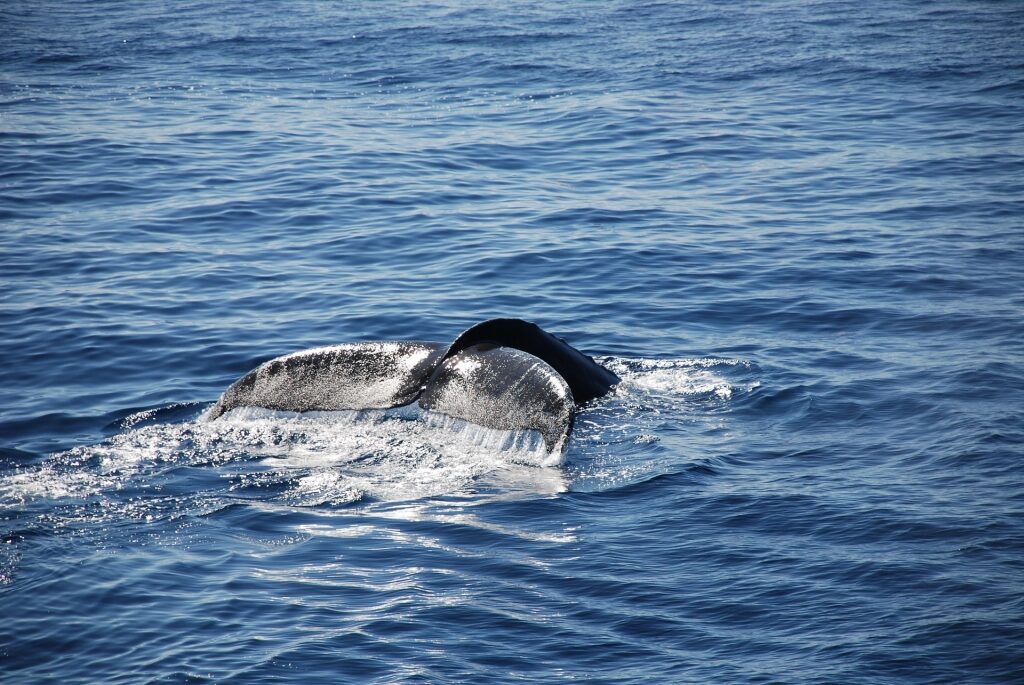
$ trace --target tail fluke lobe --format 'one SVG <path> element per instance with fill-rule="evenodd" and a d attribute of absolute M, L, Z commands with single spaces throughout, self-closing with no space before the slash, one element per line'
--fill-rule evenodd
<path fill-rule="evenodd" d="M 592 358 L 569 345 L 566 341 L 549 333 L 533 323 L 518 319 L 492 319 L 475 325 L 460 334 L 447 350 L 444 357 L 449 357 L 471 346 L 486 343 L 518 349 L 541 359 L 565 379 L 572 390 L 576 404 L 582 404 L 608 393 L 620 380 L 617 375 L 599 364 Z"/>
<path fill-rule="evenodd" d="M 490 428 L 514 431 L 534 431 L 542 436 L 549 451 L 559 451 L 564 448 L 571 428 L 575 404 L 569 384 L 550 366 L 539 358 L 517 349 L 481 343 L 465 348 L 445 358 L 435 371 L 419 402 L 421 407 Z"/>
<path fill-rule="evenodd" d="M 276 358 L 263 364 L 240 379 L 226 390 L 211 411 L 208 418 L 215 418 L 232 409 L 245 406 L 295 412 L 376 409 L 384 409 L 409 404 L 419 396 L 445 349 L 440 343 L 399 341 L 355 343 L 312 349 Z"/>

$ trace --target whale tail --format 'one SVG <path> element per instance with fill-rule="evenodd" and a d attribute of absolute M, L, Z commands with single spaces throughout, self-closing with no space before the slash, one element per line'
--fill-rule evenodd
<path fill-rule="evenodd" d="M 207 415 L 212 420 L 237 407 L 255 407 L 294 412 L 381 409 L 407 405 L 419 400 L 420 407 L 490 428 L 534 431 L 543 438 L 549 451 L 563 451 L 571 431 L 575 407 L 609 392 L 619 380 L 616 375 L 562 340 L 531 323 L 516 319 L 493 319 L 468 328 L 446 347 L 439 343 L 402 341 L 353 343 L 313 349 L 278 357 L 262 364 L 228 387 Z"/>

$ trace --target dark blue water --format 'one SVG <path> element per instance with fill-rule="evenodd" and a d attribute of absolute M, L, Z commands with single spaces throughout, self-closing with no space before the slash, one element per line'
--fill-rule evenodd
<path fill-rule="evenodd" d="M 0 678 L 4 683 L 527 682 L 666 683 L 1022 683 L 1024 678 L 1024 11 L 1017 2 L 519 3 L 196 2 L 5 2 L 0 9 Z M 230 382 L 265 359 L 312 346 L 371 339 L 451 340 L 461 329 L 492 315 L 529 318 L 603 360 L 625 379 L 616 394 L 585 409 L 560 466 L 401 416 L 237 416 L 210 424 L 198 418 Z"/>

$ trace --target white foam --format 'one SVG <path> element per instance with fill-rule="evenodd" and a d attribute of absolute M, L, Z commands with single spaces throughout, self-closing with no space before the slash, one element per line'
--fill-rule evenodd
<path fill-rule="evenodd" d="M 224 488 L 266 484 L 282 505 L 342 505 L 368 497 L 388 501 L 477 492 L 556 493 L 579 484 L 567 482 L 562 449 L 549 450 L 536 432 L 489 429 L 412 406 L 393 410 L 291 413 L 248 408 L 234 409 L 218 419 L 168 424 L 149 423 L 154 412 L 139 412 L 124 420 L 125 431 L 98 445 L 83 446 L 52 456 L 41 464 L 22 468 L 0 481 L 0 507 L 20 507 L 36 499 L 76 501 L 105 497 L 127 487 L 141 487 L 159 475 L 183 465 L 214 469 L 227 480 Z M 725 421 L 718 409 L 739 393 L 758 387 L 750 363 L 731 359 L 650 359 L 611 358 L 599 360 L 623 378 L 613 394 L 589 404 L 578 413 L 569 453 L 576 463 L 570 473 L 588 469 L 594 483 L 627 481 L 658 465 L 657 459 L 679 460 L 679 442 L 687 438 L 685 422 L 699 419 L 700 406 L 712 406 L 717 411 L 702 420 Z"/>
<path fill-rule="evenodd" d="M 707 452 L 700 447 L 701 440 L 719 439 L 725 435 L 730 421 L 729 405 L 739 396 L 757 387 L 756 368 L 748 362 L 736 359 L 706 358 L 651 359 L 639 358 L 598 358 L 600 362 L 620 376 L 621 382 L 610 396 L 584 406 L 576 415 L 573 440 L 570 446 L 568 475 L 574 490 L 599 491 L 620 486 L 662 473 L 677 471 L 683 463 L 701 461 Z"/>
<path fill-rule="evenodd" d="M 133 427 L 101 444 L 80 447 L 52 456 L 42 464 L 17 471 L 0 482 L 0 505 L 20 506 L 34 499 L 82 500 L 111 493 L 153 473 L 182 465 L 209 466 L 239 481 L 239 487 L 255 483 L 288 483 L 282 500 L 295 505 L 344 504 L 368 497 L 390 501 L 461 492 L 496 473 L 521 489 L 534 481 L 543 482 L 542 491 L 550 490 L 552 478 L 508 477 L 510 471 L 543 472 L 560 463 L 561 453 L 548 451 L 539 435 L 524 431 L 513 432 L 486 428 L 417 409 L 292 413 L 240 407 L 215 420 Z"/>
<path fill-rule="evenodd" d="M 682 397 L 700 396 L 728 400 L 733 396 L 734 390 L 752 390 L 757 384 L 737 384 L 721 374 L 721 368 L 739 367 L 743 369 L 751 369 L 749 362 L 735 359 L 708 358 L 660 359 L 626 358 L 615 358 L 602 361 L 621 377 L 620 391 L 638 390 Z"/>

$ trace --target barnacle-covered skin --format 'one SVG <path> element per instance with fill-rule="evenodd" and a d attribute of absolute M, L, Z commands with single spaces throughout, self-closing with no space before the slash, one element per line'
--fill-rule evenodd
<path fill-rule="evenodd" d="M 430 342 L 385 341 L 344 344 L 301 351 L 276 358 L 266 362 L 237 381 L 224 392 L 207 417 L 213 419 L 236 407 L 254 407 L 293 412 L 380 409 L 401 406 L 415 401 L 445 350 L 443 344 Z"/>

